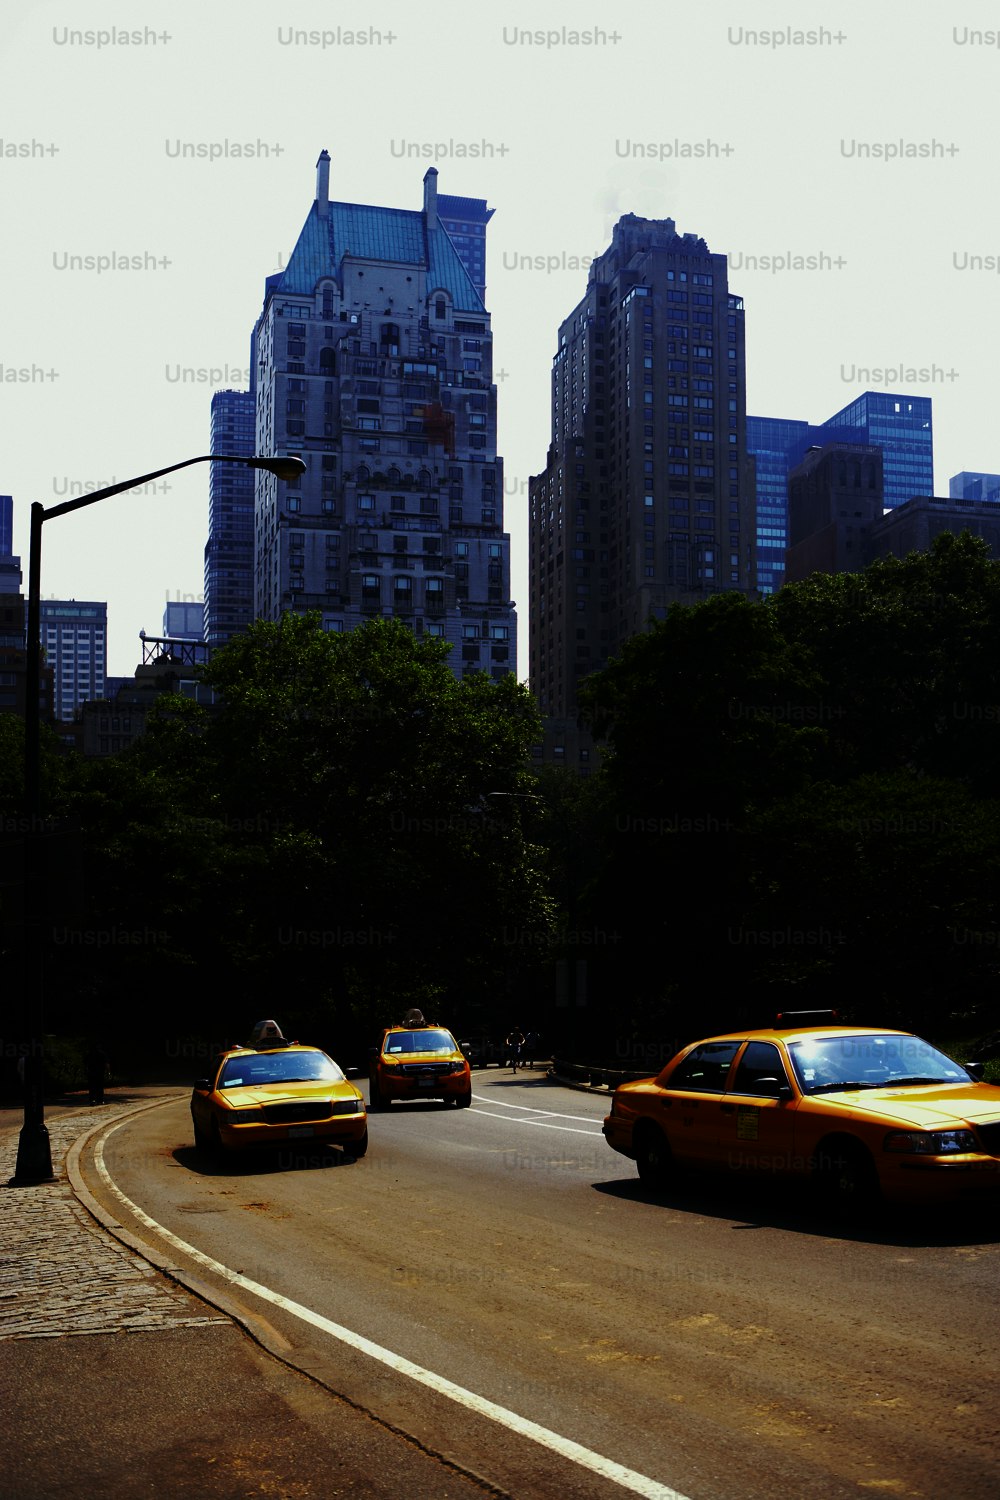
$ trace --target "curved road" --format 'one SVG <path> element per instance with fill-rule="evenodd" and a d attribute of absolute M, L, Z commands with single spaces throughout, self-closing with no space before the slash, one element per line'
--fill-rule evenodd
<path fill-rule="evenodd" d="M 1000 1234 L 996 1221 L 890 1216 L 859 1231 L 840 1231 L 764 1188 L 696 1185 L 659 1197 L 640 1187 L 632 1164 L 610 1152 L 600 1133 L 607 1100 L 558 1087 L 541 1074 L 475 1072 L 473 1108 L 460 1112 L 422 1101 L 370 1117 L 370 1154 L 356 1164 L 332 1148 L 222 1164 L 204 1161 L 193 1151 L 186 1098 L 138 1115 L 106 1136 L 101 1177 L 90 1154 L 84 1164 L 89 1187 L 123 1223 L 148 1241 L 158 1236 L 123 1209 L 114 1187 L 172 1235 L 276 1296 L 266 1300 L 240 1283 L 226 1291 L 271 1326 L 290 1359 L 351 1400 L 519 1500 L 678 1495 L 694 1500 L 770 1500 L 777 1493 L 832 1500 L 861 1493 L 970 1500 L 997 1494 L 1000 1363 L 996 1333 Z M 404 1360 L 484 1400 L 480 1412 L 398 1367 Z M 503 1413 L 539 1424 L 567 1446 L 534 1441 Z M 226 1285 L 220 1273 L 199 1264 L 195 1272 L 209 1284 Z M 358 1345 L 364 1340 L 398 1358 L 395 1367 Z M 601 1460 L 635 1475 L 628 1484 Z M 317 1316 L 308 1322 L 280 1298 Z"/>

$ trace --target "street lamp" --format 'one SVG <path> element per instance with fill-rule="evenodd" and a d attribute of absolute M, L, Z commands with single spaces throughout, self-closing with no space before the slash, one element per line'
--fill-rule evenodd
<path fill-rule="evenodd" d="M 46 508 L 36 501 L 30 511 L 29 574 L 26 655 L 25 748 L 25 794 L 27 825 L 25 835 L 25 887 L 24 1006 L 30 1035 L 24 1061 L 24 1118 L 19 1140 L 13 1186 L 33 1185 L 53 1180 L 49 1136 L 44 1120 L 41 1044 L 43 1005 L 43 918 L 44 874 L 41 856 L 40 799 L 40 698 L 41 681 L 40 586 L 42 523 L 197 463 L 228 462 L 269 472 L 286 481 L 305 473 L 306 464 L 299 458 L 209 454 L 196 457 Z"/>

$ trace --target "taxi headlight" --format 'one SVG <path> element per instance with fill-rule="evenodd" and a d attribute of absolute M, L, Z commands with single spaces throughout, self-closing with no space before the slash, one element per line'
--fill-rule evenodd
<path fill-rule="evenodd" d="M 249 1107 L 240 1109 L 233 1109 L 230 1114 L 230 1123 L 235 1124 L 262 1122 L 264 1117 L 261 1107 Z"/>
<path fill-rule="evenodd" d="M 886 1136 L 884 1146 L 885 1151 L 907 1154 L 944 1155 L 978 1152 L 980 1148 L 973 1132 L 964 1129 L 936 1132 L 919 1131 L 893 1132 Z"/>

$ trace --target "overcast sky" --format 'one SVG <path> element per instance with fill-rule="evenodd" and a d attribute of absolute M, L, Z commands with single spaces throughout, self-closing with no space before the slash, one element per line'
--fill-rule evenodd
<path fill-rule="evenodd" d="M 72 483 L 112 483 L 207 451 L 211 389 L 246 382 L 249 333 L 261 306 L 264 278 L 286 262 L 314 197 L 316 156 L 331 151 L 331 198 L 417 210 L 427 165 L 438 166 L 440 193 L 486 198 L 496 211 L 488 231 L 487 298 L 494 329 L 513 592 L 520 613 L 520 676 L 527 676 L 527 478 L 543 467 L 549 436 L 549 374 L 558 326 L 587 284 L 582 263 L 604 248 L 621 213 L 670 218 L 731 258 L 730 287 L 746 299 L 748 412 L 821 421 L 865 388 L 902 389 L 934 398 L 936 494 L 959 469 L 1000 470 L 996 361 L 1000 250 L 996 181 L 1000 87 L 999 10 L 983 0 L 948 7 L 926 0 L 818 5 L 629 3 L 616 29 L 606 6 L 543 2 L 506 7 L 442 0 L 349 4 L 344 0 L 175 0 L 166 6 L 34 0 L 0 12 L 0 141 L 2 312 L 0 319 L 0 491 L 15 496 L 15 545 L 27 573 L 28 505 L 65 498 Z M 202 597 L 208 466 L 171 477 L 166 493 L 116 497 L 47 526 L 41 590 L 48 597 L 108 600 L 110 673 L 129 674 L 139 659 L 138 630 L 159 633 L 166 598 Z M 804 258 L 807 267 L 782 270 L 780 257 Z M 116 256 L 135 269 L 96 268 Z"/>

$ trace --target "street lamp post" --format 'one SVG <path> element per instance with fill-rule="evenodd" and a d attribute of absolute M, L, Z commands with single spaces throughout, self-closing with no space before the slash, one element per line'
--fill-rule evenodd
<path fill-rule="evenodd" d="M 44 952 L 44 868 L 42 856 L 40 776 L 40 706 L 41 676 L 40 591 L 42 523 L 134 488 L 191 465 L 207 462 L 228 462 L 264 470 L 285 481 L 303 474 L 306 466 L 299 457 L 253 457 L 213 454 L 198 456 L 47 508 L 33 502 L 30 515 L 28 611 L 27 615 L 24 785 L 26 821 L 24 857 L 25 888 L 24 895 L 25 936 L 23 977 L 25 1014 L 30 1034 L 24 1054 L 24 1113 L 12 1186 L 35 1185 L 53 1180 L 49 1135 L 44 1120 L 42 1051 Z"/>

